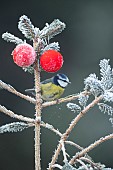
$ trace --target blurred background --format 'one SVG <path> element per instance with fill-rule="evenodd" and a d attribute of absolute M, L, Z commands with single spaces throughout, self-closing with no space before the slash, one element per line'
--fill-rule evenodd
<path fill-rule="evenodd" d="M 102 58 L 110 59 L 110 63 L 113 68 L 113 0 L 39 0 L 25 1 L 20 0 L 18 1 L 12 0 L 10 1 L 1 1 L 0 6 L 0 35 L 7 31 L 23 39 L 25 39 L 17 27 L 20 16 L 24 14 L 30 18 L 33 24 L 41 29 L 45 26 L 45 23 L 50 23 L 57 18 L 66 23 L 66 28 L 62 33 L 51 40 L 51 42 L 58 41 L 60 45 L 61 49 L 60 51 L 64 57 L 64 64 L 60 72 L 67 74 L 70 79 L 71 83 L 66 90 L 64 96 L 82 91 L 84 87 L 84 79 L 91 73 L 96 73 L 99 78 L 99 63 Z M 34 131 L 32 127 L 19 133 L 5 133 L 0 135 L 0 170 L 34 170 Z M 109 120 L 109 116 L 100 112 L 96 106 L 88 112 L 84 118 L 82 118 L 70 135 L 69 139 L 74 141 L 81 146 L 85 147 L 101 137 L 113 132 L 113 128 Z M 34 81 L 33 75 L 26 73 L 20 68 L 13 63 L 11 52 L 15 48 L 15 44 L 6 42 L 0 37 L 0 79 L 11 85 L 21 92 L 24 93 L 25 88 L 30 88 L 34 86 L 33 79 Z M 77 113 L 70 112 L 66 107 L 66 103 L 43 109 L 42 120 L 53 125 L 57 130 L 57 128 L 63 133 Z M 0 91 L 0 103 L 9 109 L 19 114 L 23 114 L 25 116 L 34 117 L 34 106 L 28 102 L 23 100 L 4 90 Z M 41 130 L 41 158 L 42 170 L 46 170 L 60 138 L 48 130 L 43 128 Z M 113 167 L 113 139 L 104 143 L 93 150 L 89 154 L 95 162 L 100 162 L 104 164 L 108 167 Z M 0 125 L 1 125 L 15 121 L 2 113 L 0 113 Z M 72 157 L 78 150 L 72 147 L 66 146 L 67 151 Z M 41 77 L 41 81 L 54 75 L 49 73 L 42 72 Z M 60 154 L 58 162 L 62 161 L 62 154 Z"/>

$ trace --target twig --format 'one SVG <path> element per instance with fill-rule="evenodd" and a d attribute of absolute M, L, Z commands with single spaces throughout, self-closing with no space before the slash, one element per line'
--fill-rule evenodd
<path fill-rule="evenodd" d="M 70 133 L 75 126 L 79 121 L 85 114 L 90 109 L 95 105 L 101 100 L 102 100 L 102 98 L 104 97 L 100 96 L 96 98 L 89 104 L 89 105 L 85 107 L 85 109 L 80 112 L 71 123 L 67 130 L 66 131 L 61 138 L 61 141 L 62 139 L 64 143 L 67 139 Z M 53 155 L 52 160 L 50 164 L 49 163 L 50 167 L 49 165 L 49 170 L 52 170 L 52 166 L 56 161 L 60 152 L 62 147 L 61 143 L 59 143 L 57 147 L 57 151 L 56 149 L 54 156 Z"/>
<path fill-rule="evenodd" d="M 35 125 L 35 170 L 41 170 L 40 157 L 40 131 L 41 115 L 41 108 L 42 108 L 41 104 L 42 100 L 41 102 L 41 97 L 40 90 L 41 92 L 40 85 L 40 70 L 39 66 L 38 61 L 36 61 L 34 70 L 35 84 L 36 100 L 35 111 L 36 109 L 36 119 L 37 123 Z"/>
<path fill-rule="evenodd" d="M 53 127 L 54 126 L 47 123 L 41 122 L 41 126 L 50 130 L 53 131 L 53 132 L 61 137 L 62 135 L 61 131 L 60 133 L 59 130 L 56 129 Z"/>
<path fill-rule="evenodd" d="M 78 162 L 85 168 L 83 169 L 89 170 L 87 166 L 86 166 L 84 162 L 78 159 L 77 158 L 77 162 Z"/>
<path fill-rule="evenodd" d="M 68 161 L 67 158 L 65 148 L 64 143 L 65 142 L 61 141 L 62 149 L 64 160 L 63 162 L 66 163 Z"/>
<path fill-rule="evenodd" d="M 51 167 L 53 168 L 57 168 L 62 169 L 63 167 L 62 166 L 58 164 L 55 164 Z"/>
<path fill-rule="evenodd" d="M 0 80 L 0 87 L 1 87 L 6 90 L 7 90 L 12 93 L 30 102 L 31 103 L 35 104 L 36 103 L 35 99 L 27 95 L 25 95 L 19 92 L 10 85 L 7 84 Z"/>
<path fill-rule="evenodd" d="M 57 135 L 61 137 L 62 137 L 63 134 L 57 129 L 54 128 L 53 125 L 47 123 L 41 122 L 41 126 L 50 130 L 53 132 Z M 79 149 L 79 150 L 83 150 L 84 148 L 77 144 L 72 141 L 65 141 L 65 144 L 68 144 L 73 146 Z"/>
<path fill-rule="evenodd" d="M 96 141 L 92 144 L 87 147 L 80 152 L 75 155 L 70 161 L 69 163 L 71 164 L 71 165 L 75 163 L 77 159 L 78 159 L 93 149 L 102 143 L 113 138 L 113 134 L 109 134 L 111 135 L 106 135 L 108 136 L 103 137 Z"/>
<path fill-rule="evenodd" d="M 95 167 L 99 170 L 101 170 L 101 165 L 99 165 L 99 164 L 92 161 L 92 160 L 85 157 L 81 157 L 80 159 L 90 164 L 91 164 L 92 167 Z"/>
<path fill-rule="evenodd" d="M 44 102 L 42 105 L 42 107 L 45 107 L 53 105 L 58 104 L 65 102 L 68 102 L 76 99 L 80 97 L 80 94 L 86 95 L 90 95 L 90 93 L 86 91 L 84 91 L 79 94 L 73 94 L 68 96 L 64 98 L 60 98 L 60 99 L 48 102 Z"/>
<path fill-rule="evenodd" d="M 35 119 L 30 118 L 22 116 L 22 115 L 15 114 L 13 111 L 6 109 L 6 107 L 0 105 L 0 111 L 13 118 L 23 121 L 31 123 L 35 123 Z"/>
<path fill-rule="evenodd" d="M 57 146 L 57 150 L 56 148 L 55 153 L 53 156 L 50 164 L 49 163 L 49 167 L 48 170 L 53 170 L 53 166 L 55 163 L 58 157 L 58 155 L 59 155 L 62 148 L 62 146 L 60 142 Z"/>
<path fill-rule="evenodd" d="M 65 143 L 73 146 L 79 149 L 79 150 L 83 150 L 84 148 L 77 144 L 71 141 L 65 141 Z"/>

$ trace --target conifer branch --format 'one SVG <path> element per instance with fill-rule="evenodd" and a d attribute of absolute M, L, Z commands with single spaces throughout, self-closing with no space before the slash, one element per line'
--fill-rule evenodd
<path fill-rule="evenodd" d="M 51 24 L 46 23 L 46 25 L 40 32 L 40 38 L 43 39 L 41 38 L 46 38 L 50 39 L 54 37 L 56 35 L 60 33 L 64 30 L 66 26 L 65 23 L 61 22 L 59 19 L 55 19 Z"/>
<path fill-rule="evenodd" d="M 33 122 L 31 125 L 31 123 L 17 122 L 12 122 L 14 123 L 5 124 L 7 125 L 0 126 L 0 133 L 11 132 L 15 132 L 22 131 L 27 128 L 34 126 Z"/>
<path fill-rule="evenodd" d="M 24 15 L 20 17 L 20 20 L 18 24 L 18 29 L 23 33 L 25 37 L 31 40 L 33 40 L 35 37 L 35 29 L 29 18 L 25 15 Z"/>
<path fill-rule="evenodd" d="M 7 32 L 2 34 L 2 38 L 8 42 L 11 42 L 16 44 L 18 44 L 16 45 L 21 44 L 25 42 L 21 39 L 17 37 L 10 33 Z"/>

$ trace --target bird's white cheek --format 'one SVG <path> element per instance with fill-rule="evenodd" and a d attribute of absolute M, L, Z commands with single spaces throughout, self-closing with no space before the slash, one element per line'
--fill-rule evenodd
<path fill-rule="evenodd" d="M 68 83 L 61 80 L 58 80 L 59 85 L 62 87 L 66 87 L 68 84 Z"/>

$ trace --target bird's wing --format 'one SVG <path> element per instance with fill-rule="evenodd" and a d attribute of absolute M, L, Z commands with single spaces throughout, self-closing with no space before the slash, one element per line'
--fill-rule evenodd
<path fill-rule="evenodd" d="M 47 79 L 41 82 L 41 84 L 46 84 L 52 82 L 53 82 L 53 77 L 48 79 Z"/>

